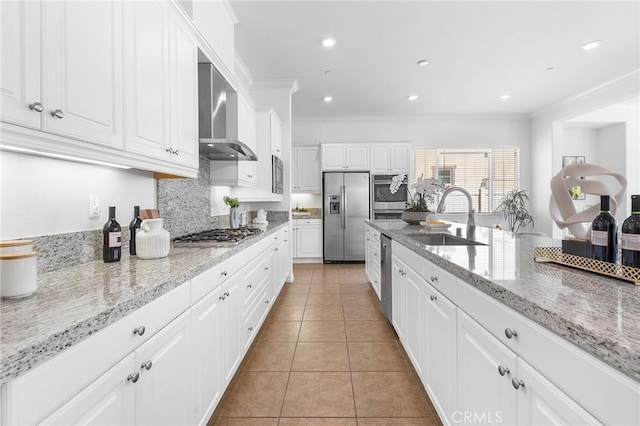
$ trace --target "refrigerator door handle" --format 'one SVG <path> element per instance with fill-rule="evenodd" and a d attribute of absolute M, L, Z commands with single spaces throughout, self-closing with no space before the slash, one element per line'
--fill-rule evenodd
<path fill-rule="evenodd" d="M 346 217 L 347 207 L 347 199 L 346 186 L 342 186 L 342 201 L 343 205 L 342 214 L 343 224 L 342 228 L 345 229 L 347 228 L 346 220 L 347 216 Z"/>

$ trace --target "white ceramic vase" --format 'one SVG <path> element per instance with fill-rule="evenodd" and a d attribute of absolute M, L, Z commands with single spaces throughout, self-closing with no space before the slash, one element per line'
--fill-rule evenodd
<path fill-rule="evenodd" d="M 140 230 L 136 236 L 136 256 L 140 259 L 155 259 L 165 257 L 169 254 L 170 248 L 170 233 L 162 228 L 163 224 L 163 219 L 160 218 L 156 219 L 149 219 L 145 220 L 141 223 Z"/>
<path fill-rule="evenodd" d="M 238 208 L 234 207 L 230 209 L 229 220 L 231 229 L 235 229 L 239 228 L 239 213 Z"/>

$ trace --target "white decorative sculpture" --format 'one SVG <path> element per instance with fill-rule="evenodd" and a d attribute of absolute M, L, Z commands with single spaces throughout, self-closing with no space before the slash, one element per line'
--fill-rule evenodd
<path fill-rule="evenodd" d="M 586 194 L 611 196 L 611 211 L 614 215 L 618 205 L 624 196 L 627 185 L 626 178 L 618 173 L 612 172 L 600 166 L 592 164 L 570 164 L 561 169 L 559 173 L 553 177 L 550 184 L 551 188 L 551 195 L 549 206 L 551 217 L 560 229 L 568 228 L 569 232 L 577 238 L 591 240 L 591 229 L 590 224 L 600 211 L 600 202 L 585 210 L 577 212 L 569 191 L 571 187 L 579 186 L 582 192 Z M 603 181 L 587 178 L 598 176 L 611 176 L 618 182 L 620 188 L 614 195 Z"/>

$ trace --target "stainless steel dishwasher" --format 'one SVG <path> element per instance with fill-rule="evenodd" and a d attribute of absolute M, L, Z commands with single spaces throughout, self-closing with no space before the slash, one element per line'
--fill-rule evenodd
<path fill-rule="evenodd" d="M 382 233 L 381 236 L 381 303 L 383 311 L 390 323 L 392 320 L 392 262 L 391 243 L 391 239 Z"/>

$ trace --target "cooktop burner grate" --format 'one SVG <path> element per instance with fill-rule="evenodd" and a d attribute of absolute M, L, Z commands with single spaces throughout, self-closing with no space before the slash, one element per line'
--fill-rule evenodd
<path fill-rule="evenodd" d="M 240 228 L 238 229 L 214 229 L 188 235 L 174 239 L 174 243 L 213 243 L 211 244 L 220 243 L 236 243 L 241 241 L 245 238 L 261 233 L 260 228 Z"/>

